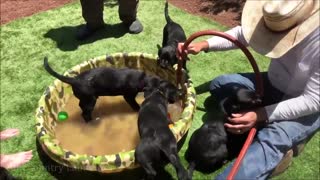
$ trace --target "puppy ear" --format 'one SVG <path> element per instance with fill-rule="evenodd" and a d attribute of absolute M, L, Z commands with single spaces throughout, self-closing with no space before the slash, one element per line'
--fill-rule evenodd
<path fill-rule="evenodd" d="M 220 107 L 223 113 L 228 116 L 231 116 L 232 112 L 234 107 L 233 108 L 233 103 L 230 97 L 227 97 L 223 99 L 220 103 Z"/>
<path fill-rule="evenodd" d="M 150 87 L 145 87 L 143 88 L 144 98 L 146 98 L 152 93 L 153 89 Z"/>
<path fill-rule="evenodd" d="M 162 49 L 161 48 L 161 47 L 158 43 L 157 46 L 158 50 Z"/>

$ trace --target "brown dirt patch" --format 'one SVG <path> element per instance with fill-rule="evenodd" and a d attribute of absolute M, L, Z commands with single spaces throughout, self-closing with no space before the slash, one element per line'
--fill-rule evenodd
<path fill-rule="evenodd" d="M 175 6 L 184 10 L 192 14 L 208 18 L 209 19 L 213 20 L 228 27 L 232 27 L 236 26 L 240 24 L 241 14 L 243 6 L 246 0 L 184 0 L 186 1 L 180 0 L 168 0 L 168 2 Z"/>
<path fill-rule="evenodd" d="M 0 21 L 0 25 L 5 24 L 16 19 L 32 15 L 39 12 L 44 11 L 61 6 L 67 3 L 74 1 L 75 0 L 22 0 L 0 0 L 1 6 L 0 13 L 1 11 L 0 17 L 1 15 Z"/>

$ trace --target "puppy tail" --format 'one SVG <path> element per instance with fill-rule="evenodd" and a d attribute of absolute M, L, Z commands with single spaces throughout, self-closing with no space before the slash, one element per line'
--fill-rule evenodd
<path fill-rule="evenodd" d="M 168 10 L 168 1 L 166 1 L 165 6 L 165 10 L 164 8 L 165 12 L 164 10 L 165 18 L 167 23 L 172 22 L 172 21 L 169 15 Z"/>
<path fill-rule="evenodd" d="M 78 81 L 74 78 L 68 77 L 61 75 L 56 72 L 49 66 L 48 59 L 46 56 L 44 59 L 44 67 L 46 71 L 50 74 L 63 82 L 70 84 L 76 84 L 77 82 Z"/>
<path fill-rule="evenodd" d="M 195 162 L 192 161 L 189 165 L 188 168 L 188 175 L 189 179 L 192 179 L 193 173 L 194 169 L 195 171 L 195 166 L 196 166 Z"/>

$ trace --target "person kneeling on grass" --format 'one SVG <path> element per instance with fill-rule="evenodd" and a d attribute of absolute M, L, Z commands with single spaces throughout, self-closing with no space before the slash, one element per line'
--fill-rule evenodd
<path fill-rule="evenodd" d="M 268 71 L 262 73 L 264 89 L 263 107 L 250 111 L 232 115 L 229 119 L 230 123 L 225 123 L 225 129 L 235 134 L 241 134 L 248 131 L 258 123 L 265 123 L 265 127 L 258 131 L 243 160 L 234 179 L 266 179 L 270 176 L 287 151 L 310 138 L 319 130 L 320 124 L 320 73 L 319 68 L 320 60 L 319 41 L 320 37 L 319 22 L 319 0 L 272 0 L 264 1 L 247 1 L 244 7 L 242 15 L 242 25 L 225 32 L 235 37 L 246 46 L 250 46 L 257 52 L 271 58 L 271 62 Z M 217 77 L 210 82 L 210 93 L 219 101 L 226 97 L 231 88 L 229 84 L 239 84 L 255 91 L 255 73 L 244 73 L 240 74 L 230 74 Z M 186 53 L 197 54 L 201 51 L 227 50 L 237 48 L 234 44 L 227 40 L 219 37 L 214 37 L 203 41 L 193 43 L 188 46 Z M 226 179 L 233 165 L 232 162 L 216 179 Z M 181 54 L 183 43 L 179 43 L 178 52 Z"/>

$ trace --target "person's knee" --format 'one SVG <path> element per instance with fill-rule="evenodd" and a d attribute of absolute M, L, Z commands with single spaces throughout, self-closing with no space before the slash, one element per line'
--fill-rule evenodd
<path fill-rule="evenodd" d="M 274 151 L 285 153 L 287 151 L 292 147 L 292 140 L 288 135 L 288 134 L 282 126 L 281 128 L 281 124 L 277 123 L 272 123 L 274 124 L 271 124 L 266 127 L 258 132 L 258 137 L 259 141 L 270 149 Z"/>
<path fill-rule="evenodd" d="M 211 93 L 221 88 L 223 86 L 221 85 L 227 84 L 230 80 L 229 76 L 231 75 L 222 75 L 220 76 L 219 76 L 213 79 L 210 84 L 209 87 L 209 89 Z"/>

